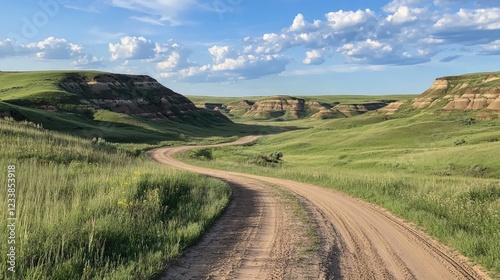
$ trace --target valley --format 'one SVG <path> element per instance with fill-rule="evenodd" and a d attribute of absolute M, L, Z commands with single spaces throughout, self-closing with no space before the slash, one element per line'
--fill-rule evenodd
<path fill-rule="evenodd" d="M 0 166 L 16 165 L 18 208 L 17 243 L 18 279 L 95 279 L 145 279 L 193 277 L 283 279 L 298 277 L 305 279 L 353 278 L 402 279 L 488 279 L 500 276 L 500 170 L 498 166 L 500 135 L 497 103 L 500 97 L 500 73 L 480 73 L 440 78 L 421 95 L 347 96 L 290 96 L 286 95 L 238 97 L 181 96 L 149 77 L 90 71 L 45 71 L 41 72 L 0 72 Z M 0 173 L 0 182 L 6 181 L 7 172 Z M 2 269 L 6 271 L 6 256 L 2 256 Z M 7 209 L 6 200 L 1 200 L 0 207 Z M 148 156 L 170 167 L 153 162 Z M 112 244 L 126 244 L 119 249 Z M 0 238 L 7 239 L 5 230 Z"/>

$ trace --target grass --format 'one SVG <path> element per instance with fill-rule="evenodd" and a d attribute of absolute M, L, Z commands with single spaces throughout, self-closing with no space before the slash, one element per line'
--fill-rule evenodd
<path fill-rule="evenodd" d="M 410 99 L 415 97 L 417 95 L 383 95 L 379 96 L 363 95 L 319 95 L 315 96 L 294 96 L 309 101 L 318 101 L 318 102 L 332 105 L 341 104 L 359 104 L 374 103 L 392 101 L 405 100 Z M 228 97 L 206 96 L 185 96 L 187 97 L 196 104 L 213 103 L 219 103 L 226 104 L 235 103 L 239 101 L 247 100 L 255 102 L 267 99 L 269 99 L 269 96 L 259 96 L 237 97 Z"/>
<path fill-rule="evenodd" d="M 255 123 L 255 120 L 260 121 L 283 122 L 283 123 L 295 120 L 308 118 L 320 111 L 316 110 L 307 105 L 305 110 L 298 112 L 298 115 L 291 115 L 290 112 L 285 112 L 281 110 L 272 110 L 247 112 L 247 108 L 243 107 L 239 109 L 225 110 L 221 110 L 227 117 L 240 123 Z M 415 97 L 415 95 L 384 95 L 380 96 L 358 95 L 321 95 L 317 96 L 296 96 L 306 101 L 317 102 L 326 107 L 331 108 L 340 104 L 356 104 L 356 105 L 381 103 L 386 104 L 400 100 L 407 100 Z M 228 106 L 244 101 L 248 101 L 252 104 L 256 102 L 265 100 L 271 98 L 268 96 L 239 97 L 222 97 L 200 96 L 188 96 L 195 104 L 214 103 L 219 103 Z M 328 113 L 323 112 L 322 118 L 344 118 L 347 116 L 338 111 L 332 111 Z M 363 113 L 352 111 L 352 115 Z"/>
<path fill-rule="evenodd" d="M 111 144 L 100 141 L 96 142 L 42 129 L 34 124 L 0 120 L 0 182 L 7 184 L 7 166 L 16 165 L 16 259 L 15 276 L 7 271 L 7 241 L 8 229 L 4 226 L 0 234 L 1 245 L 0 268 L 3 276 L 12 279 L 151 279 L 163 272 L 165 264 L 179 256 L 183 249 L 196 240 L 229 202 L 230 191 L 227 185 L 219 181 L 174 170 L 159 165 L 142 156 L 135 157 Z M 0 202 L 0 209 L 7 209 L 7 188 Z M 1 221 L 7 221 L 7 212 L 2 210 Z"/>
<path fill-rule="evenodd" d="M 447 88 L 425 91 L 424 96 L 431 94 L 433 97 L 442 96 L 450 92 L 454 94 L 463 94 L 466 92 L 475 92 L 475 89 L 480 88 L 482 92 L 486 92 L 499 86 L 500 86 L 500 80 L 491 80 L 488 82 L 484 82 L 487 77 L 500 77 L 500 72 L 486 72 L 482 73 L 474 73 L 456 76 L 452 76 L 444 77 L 448 82 Z"/>
<path fill-rule="evenodd" d="M 198 111 L 191 114 L 189 118 L 175 121 L 171 120 L 152 120 L 140 117 L 103 110 L 96 110 L 91 119 L 74 112 L 56 112 L 16 105 L 5 102 L 0 102 L 0 111 L 14 110 L 19 112 L 29 120 L 41 124 L 44 128 L 88 139 L 97 138 L 102 138 L 109 142 L 122 143 L 124 147 L 142 150 L 156 146 L 186 143 L 197 143 L 205 141 L 212 142 L 222 142 L 232 140 L 243 135 L 272 133 L 277 128 L 255 124 L 237 124 L 224 121 L 210 113 L 205 111 Z"/>
<path fill-rule="evenodd" d="M 463 120 L 467 116 L 414 114 L 410 116 L 395 116 L 390 118 L 374 113 L 346 119 L 310 122 L 313 128 L 288 132 L 263 138 L 253 145 L 212 149 L 212 161 L 200 161 L 183 156 L 188 162 L 209 167 L 289 179 L 311 183 L 340 191 L 380 205 L 397 215 L 413 222 L 435 237 L 491 271 L 492 275 L 500 276 L 500 172 L 497 167 L 500 156 L 500 133 L 498 120 L 468 122 Z M 253 159 L 257 156 L 278 151 L 284 154 L 283 163 L 274 165 L 261 165 Z M 464 139 L 465 143 L 455 146 L 457 139 Z"/>
<path fill-rule="evenodd" d="M 290 131 L 285 133 L 263 138 L 253 145 L 212 149 L 185 159 L 201 165 L 303 181 L 338 190 L 381 205 L 397 215 L 414 222 L 430 234 L 492 271 L 492 275 L 500 276 L 500 172 L 498 168 L 500 129 L 500 120 L 473 121 L 474 112 L 444 113 L 432 107 L 420 113 L 406 104 L 393 116 L 368 113 L 357 117 L 331 120 L 264 121 L 260 122 L 245 120 L 246 124 L 233 124 L 209 112 L 200 111 L 175 121 L 170 120 L 158 121 L 83 106 L 79 102 L 80 96 L 63 90 L 56 85 L 66 71 L 43 72 L 0 72 L 0 112 L 14 111 L 39 125 L 0 120 L 0 169 L 0 182 L 7 182 L 7 166 L 15 164 L 17 185 L 16 260 L 16 279 L 150 279 L 158 276 L 165 264 L 175 258 L 185 247 L 194 242 L 226 205 L 230 195 L 228 187 L 221 182 L 162 167 L 141 156 L 142 151 L 155 146 L 184 144 L 217 143 L 232 140 L 244 135 Z M 316 96 L 303 98 L 327 104 L 361 104 L 413 98 L 413 96 Z M 196 103 L 230 103 L 245 99 L 257 101 L 267 97 L 235 98 L 189 97 Z M 268 155 L 274 151 L 284 152 L 284 161 L 278 164 L 263 164 L 261 155 Z M 481 83 L 484 75 L 468 75 L 470 87 Z M 35 108 L 45 104 L 57 104 L 57 112 Z M 117 89 L 124 96 L 136 96 L 142 92 Z M 86 71 L 75 75 L 85 76 L 87 80 L 101 72 Z M 7 270 L 6 253 L 0 256 L 2 272 Z M 0 240 L 7 240 L 8 231 L 6 227 L 0 234 Z M 7 209 L 7 199 L 1 199 L 0 208 Z M 7 242 L 2 242 L 0 250 L 7 252 Z M 2 210 L 2 220 L 6 221 L 8 215 Z"/>
<path fill-rule="evenodd" d="M 84 104 L 80 100 L 103 99 L 125 99 L 130 100 L 143 99 L 148 100 L 150 107 L 160 110 L 161 98 L 175 94 L 167 88 L 159 87 L 148 88 L 140 85 L 135 86 L 127 85 L 132 76 L 93 71 L 47 71 L 25 72 L 0 72 L 0 116 L 15 113 L 15 118 L 19 120 L 27 120 L 41 125 L 45 128 L 89 139 L 96 138 L 103 138 L 110 142 L 124 143 L 129 147 L 133 142 L 144 148 L 144 144 L 151 146 L 180 143 L 192 143 L 209 138 L 213 141 L 225 141 L 246 135 L 272 132 L 269 128 L 257 125 L 235 124 L 219 114 L 204 110 L 198 110 L 177 115 L 177 119 L 154 120 L 142 117 L 110 111 L 110 107 L 95 108 L 88 102 Z M 99 75 L 105 77 L 113 77 L 116 81 L 109 89 L 92 92 L 84 86 L 69 86 L 60 81 L 74 80 L 80 82 L 90 81 Z M 183 96 L 177 96 L 177 102 L 189 102 Z M 137 102 L 137 106 L 147 111 L 152 109 Z M 172 111 L 177 111 L 173 106 Z"/>

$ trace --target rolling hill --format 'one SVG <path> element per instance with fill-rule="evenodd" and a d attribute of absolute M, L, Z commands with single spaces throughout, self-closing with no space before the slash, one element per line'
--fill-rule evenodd
<path fill-rule="evenodd" d="M 436 111 L 443 113 L 466 112 L 473 117 L 479 119 L 497 117 L 500 113 L 500 72 L 490 72 L 486 73 L 477 73 L 437 78 L 431 86 L 424 92 L 409 102 L 406 107 L 419 110 Z M 389 105 L 388 112 L 393 113 L 399 109 L 405 102 L 396 102 Z"/>
<path fill-rule="evenodd" d="M 256 133 L 258 128 L 234 124 L 221 113 L 197 108 L 189 99 L 163 86 L 151 77 L 140 75 L 127 75 L 93 71 L 39 71 L 37 72 L 0 72 L 0 117 L 11 117 L 18 121 L 25 120 L 40 124 L 45 128 L 88 138 L 102 138 L 114 142 L 129 142 L 152 143 L 168 140 L 182 140 L 190 136 L 229 136 L 243 132 Z"/>
<path fill-rule="evenodd" d="M 285 95 L 275 95 L 277 96 L 257 97 L 225 98 L 213 97 L 190 96 L 189 98 L 195 102 L 197 107 L 215 111 L 219 111 L 233 119 L 238 120 L 285 120 L 308 119 L 330 119 L 351 117 L 382 108 L 393 102 L 400 100 L 404 100 L 414 97 L 409 95 L 367 96 L 310 96 L 296 97 Z"/>

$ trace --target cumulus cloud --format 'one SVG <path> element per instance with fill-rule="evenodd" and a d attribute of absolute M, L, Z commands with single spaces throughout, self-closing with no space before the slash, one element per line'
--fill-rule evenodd
<path fill-rule="evenodd" d="M 84 55 L 83 50 L 83 46 L 69 42 L 65 39 L 61 39 L 50 37 L 46 39 L 35 44 L 31 44 L 30 48 L 38 50 L 36 56 L 41 59 L 67 59 L 76 58 L 80 57 Z"/>
<path fill-rule="evenodd" d="M 419 17 L 421 15 L 426 13 L 426 9 L 416 8 L 412 8 L 405 6 L 400 6 L 394 13 L 386 17 L 386 20 L 393 23 L 398 24 L 402 24 L 410 22 L 415 22 Z"/>
<path fill-rule="evenodd" d="M 103 60 L 86 53 L 82 45 L 69 42 L 65 39 L 52 37 L 49 37 L 41 41 L 24 44 L 17 43 L 10 39 L 6 39 L 0 42 L 0 58 L 19 56 L 28 56 L 32 55 L 38 59 L 43 60 L 74 60 L 72 65 L 84 67 L 88 65 L 99 65 Z"/>
<path fill-rule="evenodd" d="M 102 58 L 98 58 L 94 56 L 86 54 L 80 57 L 73 61 L 71 65 L 77 68 L 93 68 L 91 69 L 100 68 L 104 68 L 104 63 L 103 65 L 104 59 Z"/>
<path fill-rule="evenodd" d="M 294 59 L 288 55 L 287 51 L 293 48 L 304 50 L 303 57 L 297 62 L 306 65 L 323 65 L 330 56 L 339 55 L 344 57 L 348 64 L 379 67 L 386 65 L 406 65 L 426 63 L 448 48 L 466 47 L 472 51 L 480 50 L 482 54 L 500 54 L 500 42 L 495 39 L 500 38 L 500 8 L 483 6 L 474 8 L 464 9 L 443 8 L 445 0 L 393 0 L 383 7 L 382 11 L 377 12 L 367 9 L 325 12 L 323 19 L 309 20 L 300 12 L 281 31 L 241 39 L 239 47 L 227 45 L 216 45 L 207 49 L 207 53 L 211 58 L 211 63 L 201 65 L 189 60 L 192 51 L 173 41 L 163 43 L 153 42 L 142 37 L 123 37 L 120 43 L 109 45 L 112 60 L 141 59 L 155 64 L 162 77 L 191 82 L 224 82 L 258 78 L 263 76 L 281 74 Z M 156 5 L 179 5 L 174 9 L 182 10 L 184 4 L 177 4 L 173 1 L 153 1 L 147 4 L 142 2 L 129 0 L 113 0 L 114 4 L 130 9 L 140 10 L 158 17 L 150 8 Z M 162 25 L 162 21 L 145 17 L 137 20 L 148 21 L 152 24 Z M 459 58 L 459 54 L 441 59 L 442 62 L 449 62 Z M 485 2 L 489 0 L 476 0 Z"/>
<path fill-rule="evenodd" d="M 453 14 L 446 14 L 434 24 L 434 27 L 438 29 L 446 29 L 453 28 L 451 29 L 474 28 L 472 29 L 491 30 L 500 29 L 500 8 L 490 8 L 486 9 L 460 9 L 457 13 Z"/>
<path fill-rule="evenodd" d="M 179 44 L 173 40 L 169 40 L 166 42 L 154 42 L 144 37 L 135 37 L 128 36 L 121 38 L 119 43 L 109 43 L 110 60 L 114 61 L 123 60 L 140 60 L 147 63 L 155 63 L 157 68 L 161 71 L 166 72 L 173 72 L 195 65 L 195 64 L 188 59 L 192 52 L 191 50 Z"/>
<path fill-rule="evenodd" d="M 205 65 L 188 67 L 175 72 L 165 72 L 161 73 L 162 77 L 192 82 L 222 82 L 255 79 L 264 76 L 281 73 L 291 61 L 289 58 L 281 54 L 270 54 L 244 53 L 228 46 L 213 46 L 208 50 L 212 58 L 212 63 Z"/>
<path fill-rule="evenodd" d="M 376 19 L 374 12 L 369 9 L 364 10 L 366 11 L 359 10 L 355 11 L 345 11 L 341 10 L 336 12 L 330 12 L 326 14 L 327 23 L 332 29 L 336 31 L 340 31 L 344 32 L 350 29 L 362 26 L 371 21 Z"/>
<path fill-rule="evenodd" d="M 162 57 L 158 63 L 157 62 L 157 66 L 160 70 L 169 71 L 174 71 L 180 69 L 186 68 L 195 64 L 189 60 L 189 56 L 193 53 L 191 50 L 173 41 L 169 41 L 168 43 L 161 45 L 157 45 L 157 57 Z"/>
<path fill-rule="evenodd" d="M 149 59 L 155 57 L 156 51 L 155 53 L 156 44 L 149 40 L 143 37 L 133 37 L 128 36 L 121 38 L 120 43 L 112 44 L 111 42 L 109 45 L 109 51 L 111 55 L 111 60 L 128 59 Z"/>
<path fill-rule="evenodd" d="M 483 44 L 482 48 L 483 54 L 499 52 L 500 44 L 490 42 L 495 38 L 500 38 L 500 8 L 463 9 L 453 12 L 442 10 L 430 0 L 394 0 L 387 4 L 379 14 L 369 9 L 352 11 L 340 10 L 326 13 L 323 20 L 308 21 L 300 12 L 292 21 L 290 25 L 279 32 L 262 34 L 262 36 L 244 38 L 240 49 L 229 46 L 214 46 L 207 50 L 212 58 L 212 63 L 205 65 L 191 65 L 178 71 L 163 71 L 163 77 L 192 81 L 228 81 L 257 78 L 266 75 L 279 74 L 285 71 L 287 65 L 294 60 L 284 54 L 288 49 L 300 47 L 305 48 L 304 58 L 300 61 L 306 65 L 322 65 L 328 56 L 339 54 L 344 56 L 349 63 L 368 65 L 408 65 L 426 63 L 452 44 L 472 45 Z M 173 55 L 164 63 L 169 66 L 175 65 L 181 56 Z M 458 55 L 445 57 L 441 62 L 450 62 L 462 56 Z M 497 37 L 491 35 L 495 32 L 499 32 Z"/>
<path fill-rule="evenodd" d="M 454 43 L 468 45 L 488 44 L 500 37 L 500 8 L 488 8 L 486 9 L 460 9 L 458 12 L 450 14 L 445 14 L 433 24 L 432 28 L 435 36 L 444 40 L 449 43 Z"/>
<path fill-rule="evenodd" d="M 33 53 L 33 49 L 32 51 L 28 46 L 19 44 L 10 39 L 6 39 L 2 41 L 0 41 L 0 58 L 4 57 L 8 57 L 19 56 L 28 54 Z"/>
<path fill-rule="evenodd" d="M 324 51 L 322 50 L 314 50 L 306 52 L 306 57 L 303 61 L 304 64 L 311 65 L 319 65 L 324 63 L 325 62 L 324 55 Z"/>
<path fill-rule="evenodd" d="M 492 42 L 489 44 L 482 45 L 482 50 L 481 54 L 486 55 L 500 55 L 500 40 L 495 40 L 497 41 Z"/>

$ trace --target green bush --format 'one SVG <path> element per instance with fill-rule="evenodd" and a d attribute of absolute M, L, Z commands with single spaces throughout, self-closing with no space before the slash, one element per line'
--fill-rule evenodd
<path fill-rule="evenodd" d="M 189 156 L 194 159 L 198 159 L 211 160 L 213 159 L 213 156 L 212 149 L 207 148 L 203 148 L 203 149 L 192 150 L 189 152 Z"/>
<path fill-rule="evenodd" d="M 466 174 L 471 176 L 478 177 L 482 177 L 486 174 L 488 169 L 487 168 L 480 165 L 474 165 L 472 166 L 471 166 L 466 170 Z"/>

